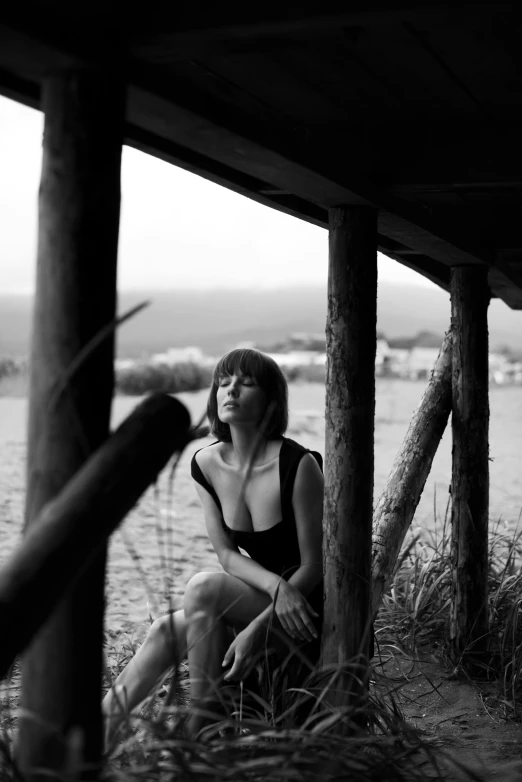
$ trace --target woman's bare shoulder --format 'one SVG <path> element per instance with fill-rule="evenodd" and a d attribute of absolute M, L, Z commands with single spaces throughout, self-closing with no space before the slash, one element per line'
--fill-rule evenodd
<path fill-rule="evenodd" d="M 322 484 L 324 479 L 321 469 L 316 459 L 312 453 L 308 452 L 303 455 L 299 463 L 296 476 L 296 482 L 305 485 L 309 480 L 316 484 Z"/>
<path fill-rule="evenodd" d="M 202 448 L 195 454 L 195 458 L 199 466 L 204 470 L 212 467 L 218 459 L 222 458 L 223 447 L 224 443 L 218 441 Z"/>

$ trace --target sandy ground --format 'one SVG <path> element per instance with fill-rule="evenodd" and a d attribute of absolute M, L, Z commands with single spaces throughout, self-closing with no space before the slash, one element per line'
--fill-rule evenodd
<path fill-rule="evenodd" d="M 150 619 L 163 613 L 170 607 L 180 607 L 185 584 L 193 574 L 203 569 L 217 569 L 219 565 L 207 538 L 201 507 L 190 476 L 189 463 L 194 451 L 211 440 L 191 444 L 182 457 L 172 481 L 167 470 L 155 486 L 147 492 L 111 540 L 109 554 L 106 625 L 109 647 L 120 644 L 125 633 L 133 645 L 145 636 Z M 487 700 L 471 683 L 459 681 L 435 659 L 428 655 L 419 666 L 406 660 L 389 674 L 400 678 L 402 707 L 408 720 L 438 746 L 450 748 L 460 760 L 486 769 L 485 778 L 522 780 L 522 724 L 502 720 L 501 710 L 489 707 Z M 6 559 L 19 538 L 24 492 L 23 464 L 25 449 L 18 426 L 10 419 L 2 421 L 5 450 L 0 472 L 7 491 L 0 491 L 0 563 Z M 396 394 L 378 402 L 376 440 L 376 497 L 381 490 L 422 389 L 418 387 L 406 406 L 403 391 L 396 386 Z M 510 477 L 493 498 L 500 505 L 507 496 L 514 516 L 521 490 L 515 465 L 518 461 L 519 443 L 515 437 L 508 441 L 507 432 L 521 432 L 522 407 L 517 397 L 513 397 L 517 416 L 506 412 L 493 436 L 493 454 L 502 447 L 506 460 L 493 466 L 499 473 Z M 299 407 L 292 417 L 288 435 L 324 454 L 324 420 L 317 404 L 318 390 L 304 388 L 299 391 Z M 447 486 L 450 445 L 442 443 L 448 453 L 438 455 L 433 472 L 438 486 Z M 10 722 L 4 705 L 8 702 L 16 709 L 19 682 L 15 681 L 3 684 L 0 693 L 4 707 L 2 722 Z M 183 395 L 195 420 L 204 407 L 205 394 Z M 434 489 L 432 483 L 416 520 L 433 518 Z M 119 400 L 115 416 L 115 425 L 136 405 L 137 399 Z M 509 762 L 509 776 L 500 771 L 500 763 Z"/>
<path fill-rule="evenodd" d="M 502 706 L 496 697 L 496 684 L 481 685 L 457 676 L 453 670 L 445 665 L 433 654 L 426 650 L 418 660 L 405 657 L 386 667 L 386 673 L 400 684 L 398 699 L 407 722 L 418 730 L 434 747 L 443 749 L 454 760 L 474 770 L 486 780 L 501 780 L 508 782 L 522 780 L 522 723 L 504 719 Z M 453 769 L 452 778 L 458 779 L 466 777 Z"/>

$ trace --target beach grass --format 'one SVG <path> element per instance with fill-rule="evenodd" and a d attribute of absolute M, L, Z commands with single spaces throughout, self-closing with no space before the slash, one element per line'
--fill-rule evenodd
<path fill-rule="evenodd" d="M 463 660 L 467 650 L 456 660 L 449 639 L 449 620 L 452 590 L 451 530 L 447 512 L 442 523 L 435 524 L 434 530 L 411 532 L 400 554 L 391 586 L 385 595 L 376 624 L 376 634 L 381 650 L 405 650 L 410 654 L 421 656 L 426 647 L 434 651 L 459 675 L 467 676 Z M 522 670 L 522 530 L 519 525 L 514 529 L 499 519 L 491 523 L 489 534 L 488 581 L 489 599 L 488 631 L 484 641 L 480 664 L 475 662 L 476 685 L 484 691 L 485 706 L 497 710 L 503 718 L 519 720 L 522 716 L 522 690 L 520 681 Z"/>
<path fill-rule="evenodd" d="M 393 579 L 376 622 L 376 654 L 368 679 L 368 700 L 342 708 L 330 707 L 324 673 L 314 670 L 300 687 L 281 691 L 281 680 L 274 680 L 263 694 L 228 687 L 212 727 L 196 741 L 185 737 L 182 730 L 188 707 L 188 673 L 185 666 L 172 681 L 163 683 L 139 715 L 128 716 L 121 739 L 107 756 L 107 780 L 138 779 L 295 780 L 370 780 L 481 779 L 480 774 L 463 765 L 408 724 L 400 708 L 401 677 L 386 675 L 386 664 L 392 658 L 421 659 L 427 649 L 449 665 L 455 676 L 467 677 L 464 668 L 451 655 L 448 620 L 451 595 L 451 537 L 447 513 L 432 531 L 412 531 L 402 550 Z M 489 567 L 489 629 L 483 675 L 475 682 L 486 712 L 510 721 L 521 718 L 522 624 L 519 620 L 521 600 L 522 530 L 513 530 L 499 519 L 491 525 Z M 113 652 L 112 676 L 133 652 L 132 642 L 127 636 Z"/>
<path fill-rule="evenodd" d="M 457 765 L 454 759 L 434 747 L 404 721 L 395 698 L 396 685 L 374 672 L 371 677 L 368 700 L 341 707 L 328 707 L 328 683 L 324 683 L 324 675 L 311 674 L 301 687 L 281 692 L 280 683 L 274 681 L 274 689 L 261 697 L 258 693 L 231 686 L 223 693 L 219 713 L 215 713 L 210 725 L 197 739 L 187 738 L 182 730 L 187 712 L 187 680 L 185 670 L 169 684 L 164 682 L 139 715 L 127 717 L 122 733 L 109 752 L 106 761 L 106 778 L 111 781 L 134 779 L 233 780 L 238 782 L 246 780 L 349 780 L 371 782 L 384 779 L 398 782 L 445 779 L 450 768 L 454 772 Z M 464 778 L 481 779 L 473 772 L 458 765 L 458 772 Z M 303 704 L 308 715 L 303 719 Z"/>
<path fill-rule="evenodd" d="M 451 590 L 451 541 L 447 517 L 434 532 L 412 532 L 401 553 L 394 577 L 375 625 L 377 654 L 370 672 L 368 700 L 341 708 L 329 706 L 324 674 L 313 670 L 300 687 L 284 689 L 280 680 L 272 679 L 263 693 L 228 686 L 210 728 L 197 739 L 187 738 L 183 731 L 188 709 L 188 670 L 183 663 L 174 676 L 161 683 L 139 712 L 125 717 L 117 739 L 106 755 L 104 777 L 109 782 L 124 780 L 291 780 L 392 780 L 414 782 L 429 779 L 478 779 L 482 778 L 429 741 L 406 722 L 399 706 L 401 682 L 385 673 L 386 661 L 395 656 L 421 657 L 427 647 L 449 661 L 448 612 Z M 511 721 L 521 718 L 520 675 L 522 668 L 522 625 L 519 620 L 522 553 L 522 532 L 497 521 L 491 527 L 489 569 L 490 603 L 490 625 L 484 676 L 484 706 Z M 110 685 L 135 652 L 138 644 L 130 635 L 121 633 L 107 648 L 106 687 Z M 11 755 L 14 719 L 5 710 L 0 731 L 0 761 L 3 767 L 1 780 L 17 779 Z M 456 673 L 460 672 L 458 662 L 452 661 Z"/>
<path fill-rule="evenodd" d="M 419 780 L 455 777 L 456 760 L 419 734 L 402 716 L 399 694 L 402 682 L 385 674 L 387 659 L 404 655 L 420 658 L 427 647 L 451 663 L 457 674 L 466 675 L 451 657 L 448 636 L 448 621 L 451 592 L 451 544 L 448 511 L 442 520 L 436 517 L 433 530 L 412 530 L 401 552 L 392 583 L 375 624 L 376 656 L 368 677 L 368 700 L 340 708 L 328 706 L 327 688 L 322 671 L 311 671 L 309 678 L 298 687 L 289 687 L 272 678 L 264 692 L 228 687 L 211 727 L 197 740 L 185 737 L 184 726 L 188 708 L 188 673 L 185 665 L 161 685 L 138 714 L 126 716 L 118 738 L 105 758 L 104 778 L 109 782 L 124 780 L 300 780 Z M 487 657 L 484 663 L 484 706 L 513 721 L 521 716 L 519 677 L 522 669 L 522 625 L 519 620 L 521 597 L 522 533 L 499 520 L 491 524 L 489 567 L 490 608 Z M 170 576 L 176 556 L 168 534 L 169 516 L 173 510 L 173 472 L 165 503 L 157 517 L 158 535 L 166 590 L 170 588 Z M 15 721 L 13 713 L 4 707 L 0 727 L 0 782 L 18 779 L 12 756 Z M 121 634 L 107 647 L 106 688 L 110 685 L 135 652 L 138 644 L 131 635 Z M 476 773 L 462 766 L 457 769 L 459 778 L 480 779 Z M 139 552 L 131 555 L 140 575 Z M 16 680 L 6 685 L 17 688 Z"/>

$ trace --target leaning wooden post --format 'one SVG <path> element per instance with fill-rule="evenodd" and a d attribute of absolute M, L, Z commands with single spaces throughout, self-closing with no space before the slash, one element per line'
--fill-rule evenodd
<path fill-rule="evenodd" d="M 489 490 L 488 437 L 489 413 L 488 376 L 488 336 L 487 313 L 489 298 L 486 267 L 453 267 L 451 278 L 451 296 L 453 343 L 452 378 L 452 421 L 453 443 L 452 490 L 453 593 L 450 634 L 455 655 L 470 663 L 477 662 L 484 647 L 488 623 L 488 532 Z"/>
<path fill-rule="evenodd" d="M 108 435 L 113 385 L 114 339 L 108 337 L 71 376 L 67 375 L 79 353 L 99 331 L 114 319 L 116 306 L 116 269 L 120 196 L 120 168 L 124 111 L 124 88 L 119 79 L 106 70 L 92 69 L 59 73 L 46 79 L 42 86 L 42 106 L 45 116 L 42 172 L 39 199 L 37 282 L 32 341 L 29 415 L 26 522 L 29 529 L 44 505 L 53 498 Z M 67 751 L 64 739 L 73 728 L 82 745 L 83 759 L 92 766 L 91 777 L 95 777 L 102 750 L 102 727 L 100 707 L 102 660 L 105 555 L 104 548 L 69 597 L 60 605 L 32 643 L 22 662 L 22 714 L 17 744 L 17 760 L 26 780 L 49 779 L 45 771 L 59 773 L 63 768 Z"/>
<path fill-rule="evenodd" d="M 372 567 L 373 579 L 372 606 L 373 615 L 376 615 L 384 593 L 393 575 L 399 552 L 423 491 L 434 457 L 448 421 L 452 402 L 452 336 L 450 330 L 445 337 L 429 382 L 418 407 L 413 416 L 405 438 L 395 460 L 384 490 L 377 504 L 374 515 Z"/>
<path fill-rule="evenodd" d="M 325 603 L 322 650 L 323 667 L 340 666 L 358 660 L 361 666 L 356 672 L 361 679 L 366 678 L 371 622 L 371 544 L 374 464 L 375 363 L 376 345 L 377 247 L 377 211 L 363 207 L 340 207 L 329 210 L 329 267 L 328 284 L 326 412 L 324 534 L 323 553 Z M 346 703 L 347 693 L 342 687 L 332 693 L 334 702 Z"/>
<path fill-rule="evenodd" d="M 8 562 L 0 571 L 0 625 L 5 633 L 0 649 L 0 679 L 4 676 L 18 654 L 22 651 L 64 595 L 82 576 L 114 530 L 157 476 L 175 451 L 181 452 L 190 439 L 190 415 L 180 400 L 164 395 L 155 395 L 144 400 L 120 426 L 82 466 L 59 493 L 43 507 L 36 523 L 32 524 Z"/>

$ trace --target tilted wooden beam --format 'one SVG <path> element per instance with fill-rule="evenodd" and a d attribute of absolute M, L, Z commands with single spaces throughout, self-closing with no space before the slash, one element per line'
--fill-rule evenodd
<path fill-rule="evenodd" d="M 248 123 L 234 118 L 225 106 L 221 111 L 212 109 L 191 90 L 183 93 L 168 80 L 160 69 L 135 61 L 130 63 L 127 122 L 200 154 L 206 155 L 242 173 L 252 176 L 324 208 L 345 204 L 379 207 L 379 232 L 448 265 L 491 261 L 488 251 L 477 243 L 474 236 L 461 236 L 458 228 L 431 216 L 421 207 L 397 197 L 362 178 L 353 175 L 349 160 L 345 164 L 336 156 L 330 159 L 300 137 L 273 131 L 271 127 L 262 127 L 262 122 Z M 78 55 L 91 52 L 85 41 Z M 75 38 L 71 33 L 68 46 Z"/>
<path fill-rule="evenodd" d="M 494 266 L 494 257 L 486 242 L 480 242 L 479 226 L 463 229 L 458 218 L 452 219 L 440 214 L 436 206 L 428 208 L 397 196 L 385 187 L 380 187 L 353 173 L 351 161 L 329 158 L 324 144 L 317 144 L 313 139 L 308 143 L 300 136 L 256 122 L 249 122 L 232 115 L 227 107 L 213 107 L 189 91 L 178 91 L 160 69 L 136 61 L 131 64 L 126 142 L 150 152 L 268 205 L 320 225 L 327 209 L 341 203 L 379 208 L 379 235 L 393 240 L 434 262 L 434 269 L 426 273 L 426 263 L 420 264 L 399 254 L 392 256 L 445 285 L 441 276 L 433 273 L 437 263 L 449 266 L 482 263 Z M 64 52 L 57 52 L 57 46 L 68 46 L 68 54 L 73 58 L 95 57 L 93 46 L 86 40 L 74 51 L 78 31 L 72 31 L 66 43 L 57 33 L 49 45 L 50 63 Z M 497 267 L 493 277 L 494 293 L 502 297 L 509 305 L 518 307 L 518 281 Z M 34 106 L 35 80 L 18 75 L 13 89 L 13 76 L 3 88 L 12 96 L 16 93 Z M 38 58 L 27 67 L 37 72 L 41 65 L 43 43 L 38 41 Z M 270 194 L 266 191 L 288 191 L 290 196 Z M 4 53 L 0 50 L 0 68 Z M 2 88 L 2 76 L 0 72 L 0 92 Z"/>
<path fill-rule="evenodd" d="M 251 41 L 261 38 L 303 36 L 315 38 L 352 26 L 361 27 L 376 26 L 411 20 L 437 19 L 450 8 L 453 15 L 471 13 L 475 15 L 490 11 L 513 10 L 513 4 L 508 2 L 467 2 L 463 0 L 452 5 L 445 0 L 433 0 L 423 7 L 415 0 L 403 0 L 394 8 L 385 0 L 352 0 L 346 3 L 339 0 L 326 0 L 321 5 L 268 2 L 237 5 L 206 5 L 203 12 L 199 6 L 187 3 L 174 5 L 164 2 L 150 3 L 145 12 L 141 9 L 135 11 L 122 1 L 108 5 L 102 0 L 94 0 L 87 4 L 70 9 L 63 3 L 28 1 L 21 10 L 19 6 L 5 7 L 4 16 L 12 22 L 29 15 L 39 27 L 46 22 L 68 28 L 73 21 L 84 25 L 94 24 L 93 31 L 100 28 L 100 21 L 109 28 L 116 25 L 135 40 L 144 40 L 148 37 L 167 37 L 175 48 L 210 41 Z"/>
<path fill-rule="evenodd" d="M 37 520 L 0 573 L 0 625 L 6 633 L 0 649 L 0 678 L 5 675 L 16 657 L 24 648 L 63 596 L 88 568 L 117 526 L 164 467 L 174 452 L 182 450 L 189 438 L 190 415 L 177 399 L 164 395 L 153 395 L 144 400 L 79 470 L 56 497 L 45 506 Z M 24 615 L 24 623 L 18 620 Z"/>
<path fill-rule="evenodd" d="M 452 400 L 452 339 L 450 330 L 446 335 L 428 384 L 420 402 L 412 417 L 406 436 L 396 457 L 385 487 L 376 505 L 373 522 L 372 571 L 372 611 L 375 616 L 395 570 L 399 553 L 407 531 L 411 524 L 433 462 L 439 444 L 450 416 Z"/>
<path fill-rule="evenodd" d="M 516 251 L 513 252 L 507 251 L 497 253 L 495 261 L 495 266 L 490 268 L 488 274 L 488 283 L 491 290 L 494 294 L 503 300 L 513 309 L 522 310 L 522 251 Z"/>
<path fill-rule="evenodd" d="M 165 5 L 156 14 L 151 13 L 148 20 L 143 20 L 143 14 L 134 20 L 129 14 L 126 24 L 127 29 L 143 36 L 147 32 L 168 35 L 175 44 L 182 44 L 188 41 L 215 40 L 251 40 L 266 36 L 287 36 L 304 35 L 316 37 L 350 26 L 369 26 L 386 25 L 393 21 L 414 20 L 433 18 L 448 10 L 448 3 L 443 0 L 435 0 L 423 7 L 413 0 L 404 0 L 395 8 L 383 0 L 340 2 L 340 0 L 327 0 L 319 6 L 311 4 L 281 4 L 273 2 L 245 4 L 241 6 L 211 6 L 203 14 L 196 8 L 187 4 L 180 9 Z M 509 10 L 513 8 L 511 3 L 499 3 L 499 7 L 490 2 L 482 3 L 464 2 L 460 1 L 451 6 L 452 13 L 467 12 L 479 13 L 484 9 L 504 7 Z"/>
<path fill-rule="evenodd" d="M 219 117 L 215 111 L 203 109 L 203 104 L 191 107 L 186 104 L 195 102 L 188 96 L 174 97 L 161 90 L 159 79 L 154 79 L 150 69 L 145 83 L 142 71 L 136 66 L 134 82 L 139 81 L 141 85 L 131 84 L 129 99 L 129 118 L 132 123 L 199 153 L 208 155 L 210 146 L 212 158 L 243 174 L 248 174 L 324 208 L 329 208 L 340 203 L 380 208 L 378 232 L 449 265 L 491 261 L 491 254 L 488 249 L 479 245 L 473 236 L 460 236 L 458 226 L 439 221 L 419 205 L 400 199 L 362 179 L 342 170 L 340 163 L 318 157 L 317 151 L 302 144 L 300 150 L 290 141 L 261 127 L 237 122 L 226 111 Z"/>

